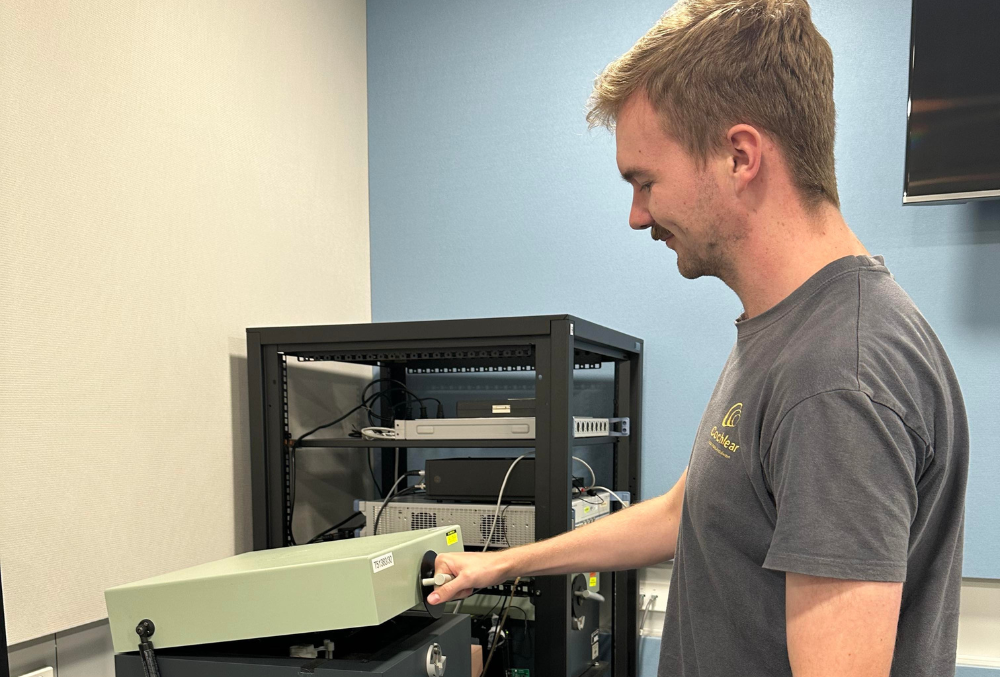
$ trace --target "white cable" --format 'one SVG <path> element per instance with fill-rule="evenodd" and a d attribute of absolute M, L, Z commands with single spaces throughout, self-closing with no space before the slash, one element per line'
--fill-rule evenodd
<path fill-rule="evenodd" d="M 653 607 L 658 595 L 652 595 L 642 611 L 642 613 L 639 624 L 638 631 L 640 634 L 643 629 L 645 621 L 649 612 Z"/>
<path fill-rule="evenodd" d="M 373 535 L 377 535 L 377 533 L 379 518 L 387 505 L 393 497 L 399 484 L 410 477 L 417 475 L 422 476 L 424 475 L 424 470 L 419 471 L 411 471 L 400 476 L 399 476 L 386 495 L 384 500 L 376 516 L 376 523 L 373 528 Z M 418 487 L 421 485 L 415 485 Z"/>
<path fill-rule="evenodd" d="M 499 517 L 502 498 L 507 482 L 512 471 L 519 461 L 533 454 L 533 452 L 529 452 L 518 457 L 510 465 L 502 483 L 498 497 L 497 504 L 493 520 L 489 534 L 485 541 L 484 545 L 483 552 L 487 551 L 496 527 Z"/>
<path fill-rule="evenodd" d="M 594 486 L 590 488 L 593 490 L 602 490 L 607 492 L 617 500 L 625 507 L 629 507 L 630 503 L 624 500 L 615 492 L 611 490 L 606 487 L 600 486 Z"/>
<path fill-rule="evenodd" d="M 585 461 L 579 457 L 573 456 L 573 460 L 577 461 L 586 467 L 589 472 L 590 472 L 592 480 L 591 485 L 587 488 L 582 491 L 586 491 L 592 488 L 596 485 L 596 476 L 591 466 Z"/>
<path fill-rule="evenodd" d="M 366 439 L 372 439 L 391 440 L 396 439 L 396 432 L 394 428 L 380 427 L 366 427 L 361 429 L 361 435 Z"/>

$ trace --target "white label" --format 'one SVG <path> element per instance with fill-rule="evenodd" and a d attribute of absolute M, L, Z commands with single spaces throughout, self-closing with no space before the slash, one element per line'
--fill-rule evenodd
<path fill-rule="evenodd" d="M 596 660 L 598 656 L 599 652 L 599 631 L 595 630 L 591 636 L 592 656 L 592 660 Z"/>
<path fill-rule="evenodd" d="M 382 570 L 392 567 L 394 564 L 392 552 L 372 559 L 373 572 L 377 573 Z"/>
<path fill-rule="evenodd" d="M 492 407 L 492 414 L 507 414 L 511 413 L 511 408 L 509 404 L 493 404 Z"/>

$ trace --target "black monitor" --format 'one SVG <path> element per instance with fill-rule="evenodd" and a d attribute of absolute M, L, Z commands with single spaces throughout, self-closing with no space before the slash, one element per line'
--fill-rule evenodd
<path fill-rule="evenodd" d="M 913 0 L 912 11 L 906 159 L 903 204 L 954 201 L 1000 197 L 1000 0 Z"/>

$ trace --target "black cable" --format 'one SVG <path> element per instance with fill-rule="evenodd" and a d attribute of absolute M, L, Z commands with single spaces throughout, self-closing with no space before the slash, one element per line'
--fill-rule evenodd
<path fill-rule="evenodd" d="M 377 383 L 384 382 L 392 383 L 398 386 L 384 391 L 380 391 L 380 393 L 387 393 L 396 390 L 403 390 L 411 399 L 421 405 L 421 418 L 427 418 L 426 409 L 422 403 L 425 401 L 434 401 L 438 403 L 437 418 L 444 418 L 444 409 L 443 404 L 438 398 L 432 397 L 419 397 L 402 382 L 396 379 L 388 378 L 380 378 L 369 383 L 362 392 L 363 399 L 370 388 Z M 384 417 L 377 416 L 384 421 Z"/>
<path fill-rule="evenodd" d="M 401 391 L 407 394 L 410 399 L 399 403 L 390 403 L 392 417 L 388 420 L 393 423 L 395 419 L 395 409 L 400 405 L 409 406 L 412 401 L 420 403 L 424 400 L 433 400 L 438 402 L 438 413 L 443 415 L 443 404 L 436 398 L 420 398 L 410 390 L 401 382 L 395 379 L 385 378 L 372 380 L 362 391 L 362 400 L 360 404 L 341 416 L 327 423 L 317 426 L 298 437 L 289 447 L 289 482 L 290 504 L 288 524 L 288 537 L 291 545 L 297 545 L 294 535 L 293 528 L 295 505 L 296 484 L 295 461 L 295 451 L 300 447 L 303 440 L 319 431 L 333 426 L 345 420 L 356 412 L 363 409 L 368 412 L 369 421 L 373 423 L 373 416 L 384 422 L 387 418 L 373 412 L 371 405 L 380 398 L 386 398 L 390 393 Z M 400 386 L 381 390 L 368 397 L 367 392 L 376 384 L 381 382 L 391 382 Z M 368 463 L 373 482 L 375 478 L 369 452 Z M 376 481 L 375 486 L 381 495 L 383 490 Z"/>
<path fill-rule="evenodd" d="M 502 602 L 505 597 L 505 595 L 501 593 L 496 593 L 495 595 L 492 593 L 473 593 L 476 594 L 480 594 L 488 596 L 497 596 L 498 599 L 496 600 L 489 610 L 484 613 L 479 614 L 474 617 L 478 618 L 486 618 L 491 616 L 495 610 L 497 605 Z"/>
<path fill-rule="evenodd" d="M 366 456 L 367 458 L 367 463 L 374 486 L 377 492 L 377 497 L 380 499 L 384 498 L 383 491 L 376 478 L 372 463 L 372 449 L 368 447 Z"/>
<path fill-rule="evenodd" d="M 373 536 L 378 536 L 378 524 L 382 517 L 382 511 L 386 509 L 386 507 L 396 499 L 406 494 L 414 494 L 418 491 L 416 486 L 408 487 L 389 496 L 378 510 L 378 514 L 375 517 L 375 528 L 371 530 Z M 400 478 L 406 477 L 406 475 L 401 475 Z M 409 472 L 417 472 L 412 470 Z"/>
<path fill-rule="evenodd" d="M 372 412 L 370 407 L 377 399 L 388 396 L 389 393 L 400 389 L 394 388 L 384 391 L 380 391 L 370 396 L 364 396 L 367 389 L 363 392 L 362 403 L 341 416 L 329 422 L 316 427 L 299 436 L 293 444 L 294 448 L 300 446 L 301 441 L 319 431 L 330 427 L 345 420 L 356 412 L 362 409 L 367 409 L 371 415 Z M 409 391 L 404 388 L 401 388 L 415 399 L 419 399 Z M 383 421 L 387 418 L 374 414 Z M 394 407 L 400 404 L 408 404 L 408 401 L 403 403 L 397 403 Z"/>
<path fill-rule="evenodd" d="M 525 645 L 531 641 L 530 634 L 528 628 L 528 617 L 526 611 L 522 607 L 514 605 L 511 609 L 520 612 L 523 616 L 524 627 L 522 640 L 520 643 L 520 650 L 514 651 L 514 655 L 524 658 L 530 658 L 533 652 L 521 653 Z"/>
<path fill-rule="evenodd" d="M 386 417 L 376 414 L 369 408 L 369 421 L 374 416 L 384 423 L 387 419 L 393 420 L 395 416 L 395 408 L 402 404 L 409 406 L 410 401 L 419 401 L 418 396 L 406 387 L 406 385 L 397 379 L 385 378 L 380 378 L 372 381 L 362 390 L 362 402 L 368 399 L 367 393 L 373 386 L 379 383 L 394 383 L 399 387 L 393 387 L 379 391 L 371 396 L 373 402 L 378 399 L 388 397 L 389 393 L 401 391 L 405 393 L 410 399 L 402 403 L 390 403 L 392 417 Z"/>
<path fill-rule="evenodd" d="M 322 537 L 339 528 L 356 517 L 365 515 L 361 511 L 356 511 L 349 516 L 320 533 L 315 536 L 306 543 L 308 544 L 315 543 Z"/>

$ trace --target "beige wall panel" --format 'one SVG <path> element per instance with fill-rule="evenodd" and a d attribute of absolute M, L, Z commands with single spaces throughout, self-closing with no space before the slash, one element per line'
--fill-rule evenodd
<path fill-rule="evenodd" d="M 246 444 L 244 329 L 249 326 L 370 321 L 368 222 L 365 9 L 363 0 L 196 0 L 97 0 L 85 2 L 5 0 L 0 5 L 0 474 L 0 543 L 9 643 L 18 643 L 103 618 L 103 590 L 110 586 L 232 554 L 248 547 L 249 477 Z"/>

